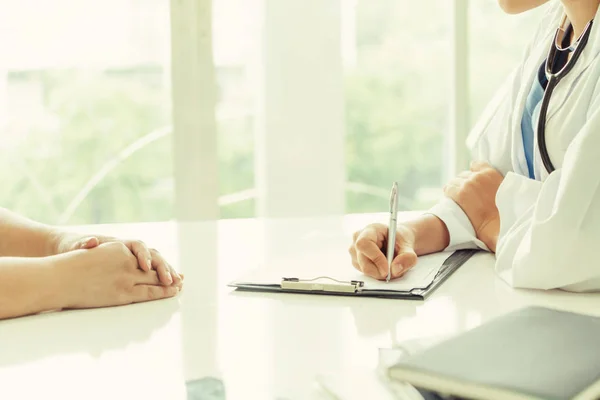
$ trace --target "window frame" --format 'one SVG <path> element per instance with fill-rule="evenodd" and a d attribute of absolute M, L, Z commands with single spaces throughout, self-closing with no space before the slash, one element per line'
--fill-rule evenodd
<path fill-rule="evenodd" d="M 216 80 L 212 46 L 212 0 L 170 0 L 171 17 L 171 60 L 173 143 L 174 180 L 175 184 L 174 199 L 174 215 L 176 220 L 188 221 L 214 220 L 219 218 L 218 156 L 216 116 Z"/>
<path fill-rule="evenodd" d="M 450 112 L 451 120 L 449 133 L 450 147 L 449 155 L 451 160 L 447 169 L 450 175 L 445 178 L 449 179 L 469 167 L 470 157 L 467 145 L 467 139 L 470 127 L 469 120 L 470 97 L 469 84 L 469 47 L 468 34 L 469 0 L 454 0 L 452 19 L 452 43 L 453 49 L 452 54 L 453 58 L 452 85 L 452 100 L 450 104 Z"/>
<path fill-rule="evenodd" d="M 215 116 L 216 100 L 216 86 L 215 69 L 212 48 L 212 0 L 171 0 L 171 50 L 173 117 L 173 137 L 175 193 L 175 217 L 179 220 L 210 220 L 219 218 L 219 207 L 217 131 Z M 454 0 L 451 18 L 452 40 L 452 93 L 449 105 L 449 125 L 445 139 L 449 153 L 445 154 L 446 174 L 443 179 L 449 179 L 468 166 L 470 158 L 466 143 L 469 129 L 468 24 L 468 0 Z M 309 212 L 323 214 L 317 210 L 298 210 L 313 196 L 308 185 L 300 196 L 282 205 L 282 196 L 278 195 L 268 198 L 270 191 L 257 189 L 257 217 L 275 215 L 281 218 L 287 212 L 292 216 Z M 338 171 L 331 176 L 324 174 L 313 178 L 322 198 L 345 198 L 345 189 L 345 174 L 339 171 L 338 165 L 321 166 L 324 171 Z M 257 186 L 277 186 L 273 175 L 263 166 L 255 170 Z M 344 146 L 337 147 L 339 140 L 330 140 L 331 145 L 322 150 L 330 153 L 331 164 L 340 162 L 343 158 Z M 267 154 L 274 136 L 268 134 L 257 137 L 255 154 Z M 277 170 L 284 173 L 286 168 L 297 172 L 299 166 L 282 163 L 276 166 Z M 326 207 L 329 214 L 344 213 L 343 206 L 338 211 L 335 201 Z M 269 0 L 262 0 L 261 4 L 263 17 L 269 18 Z M 331 180 L 344 180 L 343 184 L 323 185 L 323 176 Z M 310 0 L 315 8 L 320 0 Z M 340 15 L 343 0 L 335 0 L 340 5 Z M 271 24 L 285 29 L 284 24 Z M 276 142 L 286 141 L 279 137 Z M 304 72 L 298 66 L 298 73 Z M 340 115 L 335 109 L 333 115 Z M 270 104 L 267 97 L 265 104 Z"/>

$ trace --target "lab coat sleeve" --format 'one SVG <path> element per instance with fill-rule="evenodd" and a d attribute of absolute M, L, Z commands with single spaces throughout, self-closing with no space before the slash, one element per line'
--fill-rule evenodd
<path fill-rule="evenodd" d="M 519 67 L 511 74 L 489 104 L 469 136 L 468 144 L 473 159 L 487 162 L 503 173 L 511 169 L 510 148 L 510 123 L 515 101 L 515 97 L 519 87 L 521 72 Z M 474 249 L 489 250 L 485 244 L 476 237 L 475 231 L 468 217 L 457 203 L 451 199 L 445 197 L 427 212 L 434 215 L 443 221 L 448 230 L 450 238 L 449 246 L 444 250 L 451 251 L 463 249 Z"/>
<path fill-rule="evenodd" d="M 526 48 L 521 62 L 506 79 L 487 106 L 469 134 L 467 144 L 471 152 L 472 159 L 487 162 L 504 175 L 512 171 L 511 148 L 511 125 L 513 121 L 513 116 L 524 73 L 525 64 L 536 44 L 551 37 L 555 25 L 552 21 L 556 21 L 562 10 L 562 5 L 557 2 L 547 12 L 543 17 L 532 39 Z M 444 250 L 451 251 L 462 249 L 477 249 L 488 250 L 485 244 L 477 238 L 473 227 L 464 211 L 452 199 L 444 198 L 428 212 L 435 215 L 443 221 L 448 229 L 450 237 L 450 245 Z M 535 190 L 527 190 L 530 196 L 536 196 Z"/>
<path fill-rule="evenodd" d="M 600 175 L 598 171 L 598 150 L 600 146 L 600 106 L 594 111 L 567 150 L 562 168 L 551 173 L 543 183 L 512 173 L 507 174 L 497 193 L 496 202 L 500 215 L 501 225 L 496 254 L 496 272 L 513 287 L 544 289 L 560 288 L 572 291 L 600 290 L 600 254 L 597 250 L 600 242 Z"/>
<path fill-rule="evenodd" d="M 487 246 L 476 237 L 475 231 L 469 219 L 460 206 L 451 199 L 447 198 L 443 199 L 427 212 L 436 216 L 445 223 L 449 233 L 450 242 L 445 251 L 453 251 L 463 249 L 480 249 L 488 251 Z"/>

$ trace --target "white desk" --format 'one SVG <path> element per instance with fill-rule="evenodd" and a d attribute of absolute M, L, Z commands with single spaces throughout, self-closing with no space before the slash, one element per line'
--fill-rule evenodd
<path fill-rule="evenodd" d="M 318 255 L 322 262 L 348 261 L 347 249 L 352 231 L 373 220 L 374 216 L 352 216 L 344 218 L 288 221 L 233 220 L 216 223 L 161 223 L 94 227 L 92 231 L 140 238 L 158 248 L 186 274 L 185 288 L 180 298 L 115 308 L 52 313 L 0 322 L 0 399 L 186 399 L 185 381 L 211 376 L 223 378 L 228 399 L 302 399 L 309 392 L 316 374 L 344 368 L 376 366 L 378 347 L 390 347 L 396 342 L 426 336 L 453 335 L 497 315 L 532 303 L 600 315 L 600 296 L 513 290 L 494 275 L 492 257 L 484 254 L 477 255 L 452 276 L 426 302 L 281 294 L 235 293 L 225 285 L 241 273 L 262 263 L 273 263 L 289 257 L 310 259 L 307 254 Z"/>

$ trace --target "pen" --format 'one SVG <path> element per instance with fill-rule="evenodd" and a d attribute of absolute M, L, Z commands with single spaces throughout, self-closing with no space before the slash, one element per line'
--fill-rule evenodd
<path fill-rule="evenodd" d="M 394 181 L 392 188 L 390 198 L 390 217 L 388 231 L 387 250 L 388 272 L 386 282 L 389 282 L 391 277 L 391 270 L 395 249 L 397 222 L 398 198 L 398 183 Z"/>

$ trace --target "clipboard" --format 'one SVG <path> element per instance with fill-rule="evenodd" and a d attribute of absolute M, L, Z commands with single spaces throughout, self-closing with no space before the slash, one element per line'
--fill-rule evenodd
<path fill-rule="evenodd" d="M 425 299 L 479 250 L 458 250 L 448 256 L 437 271 L 434 278 L 427 286 L 414 288 L 407 290 L 389 290 L 378 288 L 371 290 L 364 280 L 341 280 L 328 276 L 319 276 L 308 278 L 299 278 L 291 276 L 284 276 L 271 282 L 254 282 L 247 280 L 232 281 L 228 286 L 240 291 L 286 293 L 323 295 L 384 298 L 389 299 L 421 300 Z"/>

